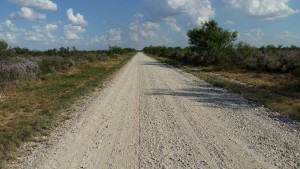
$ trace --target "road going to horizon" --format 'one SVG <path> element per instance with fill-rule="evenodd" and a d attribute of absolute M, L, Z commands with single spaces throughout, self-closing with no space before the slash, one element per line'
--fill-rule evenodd
<path fill-rule="evenodd" d="M 89 169 L 122 168 L 168 168 L 172 169 L 179 168 L 234 168 L 238 169 L 247 168 L 300 168 L 300 139 L 299 124 L 286 119 L 276 118 L 276 114 L 270 113 L 264 108 L 239 96 L 229 93 L 223 89 L 217 88 L 178 69 L 170 67 L 139 52 L 125 67 L 121 69 L 107 85 L 90 103 L 77 119 L 72 122 L 72 126 L 52 145 L 44 151 L 36 152 L 25 160 L 21 168 L 68 169 L 85 168 Z"/>

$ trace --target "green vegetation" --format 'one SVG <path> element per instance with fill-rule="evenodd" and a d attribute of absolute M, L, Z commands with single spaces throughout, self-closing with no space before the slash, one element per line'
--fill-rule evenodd
<path fill-rule="evenodd" d="M 217 22 L 213 20 L 204 23 L 203 24 L 202 28 L 197 28 L 190 30 L 186 33 L 189 38 L 189 42 L 192 48 L 199 52 L 201 52 L 205 51 L 206 53 L 205 55 L 208 57 L 213 57 L 212 55 L 224 48 L 226 48 L 233 44 L 231 43 L 236 40 L 238 33 L 239 32 L 231 32 L 227 30 L 223 30 L 222 28 L 218 26 Z M 217 59 L 215 58 L 211 59 L 212 58 L 206 58 L 214 61 Z"/>
<path fill-rule="evenodd" d="M 51 49 L 44 51 L 30 50 L 26 48 L 22 48 L 18 47 L 11 48 L 3 47 L 3 50 L 0 51 L 0 86 L 14 83 L 20 80 L 27 80 L 46 79 L 53 74 L 60 71 L 65 71 L 73 66 L 77 66 L 88 63 L 92 63 L 96 61 L 104 61 L 115 56 L 116 55 L 120 55 L 132 52 L 135 52 L 135 49 L 127 48 L 123 49 L 119 47 L 115 46 L 113 47 L 109 47 L 109 50 L 85 51 L 80 51 L 73 47 L 72 48 L 66 47 L 61 47 L 59 50 L 55 49 Z"/>
<path fill-rule="evenodd" d="M 143 49 L 144 52 L 153 56 L 157 59 L 164 62 L 183 69 L 188 72 L 193 74 L 217 86 L 225 88 L 228 90 L 242 95 L 249 99 L 265 105 L 269 109 L 291 117 L 300 120 L 300 67 L 300 48 L 294 45 L 287 47 L 280 46 L 276 47 L 272 45 L 264 46 L 258 48 L 244 42 L 240 42 L 233 44 L 237 34 L 236 32 L 230 32 L 219 27 L 215 21 L 210 21 L 203 24 L 202 28 L 193 29 L 187 32 L 191 46 L 184 48 L 178 47 L 150 46 Z"/>
<path fill-rule="evenodd" d="M 59 50 L 37 51 L 23 50 L 28 52 L 23 54 L 14 53 L 13 56 L 3 56 L 11 49 L 6 49 L 1 54 L 0 61 L 0 78 L 1 82 L 0 91 L 0 165 L 2 160 L 6 160 L 12 156 L 11 152 L 17 148 L 22 142 L 37 136 L 48 135 L 50 130 L 58 124 L 71 116 L 72 111 L 64 111 L 72 104 L 81 97 L 90 92 L 96 87 L 100 87 L 101 83 L 120 68 L 131 59 L 135 52 L 133 49 L 123 49 L 118 47 L 114 47 L 106 51 L 79 51 L 75 49 L 62 48 Z M 37 53 L 41 55 L 33 55 Z"/>
<path fill-rule="evenodd" d="M 184 64 L 196 66 L 213 66 L 218 69 L 226 71 L 230 71 L 234 70 L 241 71 L 262 72 L 271 73 L 279 73 L 292 74 L 295 76 L 300 77 L 300 48 L 292 49 L 291 47 L 281 48 L 279 49 L 272 46 L 257 48 L 243 42 L 240 42 L 230 48 L 226 48 L 220 49 L 219 54 L 212 57 L 208 57 L 204 54 L 200 52 L 196 51 L 189 47 L 185 48 L 176 47 L 154 46 L 146 47 L 142 50 L 147 54 L 150 54 L 168 58 L 182 62 Z"/>
<path fill-rule="evenodd" d="M 237 70 L 257 72 L 278 73 L 291 73 L 296 76 L 300 77 L 300 48 L 293 45 L 289 47 L 284 47 L 280 46 L 276 47 L 272 45 L 264 46 L 258 48 L 244 42 L 233 43 L 237 36 L 237 32 L 230 32 L 219 27 L 215 21 L 206 22 L 201 28 L 193 29 L 187 32 L 191 46 L 186 48 L 176 47 L 154 46 L 145 47 L 143 50 L 145 53 L 165 57 L 182 62 L 189 65 L 213 66 L 225 71 L 232 70 Z"/>

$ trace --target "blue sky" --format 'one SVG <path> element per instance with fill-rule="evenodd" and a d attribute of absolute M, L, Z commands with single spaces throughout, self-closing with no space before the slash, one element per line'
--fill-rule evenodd
<path fill-rule="evenodd" d="M 0 38 L 8 42 L 11 47 L 18 46 L 33 49 L 43 50 L 51 48 L 58 48 L 62 46 L 74 46 L 79 49 L 89 50 L 96 49 L 106 49 L 110 45 L 115 45 L 123 47 L 132 47 L 137 49 L 141 49 L 145 46 L 153 45 L 180 46 L 184 47 L 188 45 L 186 33 L 189 29 L 200 27 L 202 22 L 211 19 L 216 20 L 223 29 L 235 30 L 239 32 L 239 36 L 238 41 L 244 41 L 256 46 L 269 45 L 268 44 L 289 46 L 293 44 L 300 47 L 300 0 L 87 0 L 0 0 Z"/>

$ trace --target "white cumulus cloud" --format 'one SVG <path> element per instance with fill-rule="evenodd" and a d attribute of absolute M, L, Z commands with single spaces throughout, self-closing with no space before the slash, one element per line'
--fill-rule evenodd
<path fill-rule="evenodd" d="M 158 30 L 160 27 L 161 26 L 157 23 L 152 22 L 148 21 L 146 22 L 141 25 L 141 29 L 146 30 Z"/>
<path fill-rule="evenodd" d="M 1 34 L 0 39 L 3 39 L 7 41 L 8 42 L 12 43 L 16 43 L 18 42 L 18 38 L 21 37 L 25 30 L 21 28 L 17 28 L 13 23 L 11 19 L 6 19 L 5 22 L 1 22 L 0 24 L 1 30 L 1 32 L 5 32 Z"/>
<path fill-rule="evenodd" d="M 138 31 L 139 29 L 139 23 L 137 22 L 132 22 L 131 24 L 130 22 L 129 28 L 128 26 L 129 30 L 134 31 Z"/>
<path fill-rule="evenodd" d="M 299 9 L 292 9 L 288 4 L 289 0 L 229 0 L 227 1 L 226 1 L 231 7 L 244 11 L 249 15 L 251 16 L 260 18 L 265 19 L 272 20 L 280 18 L 286 17 L 293 14 L 299 13 Z"/>
<path fill-rule="evenodd" d="M 262 40 L 264 38 L 265 34 L 262 30 L 261 28 L 256 28 L 258 29 L 254 29 L 250 30 L 243 34 L 242 35 L 243 38 L 246 39 L 252 43 L 256 44 Z"/>
<path fill-rule="evenodd" d="M 85 21 L 84 16 L 79 13 L 78 13 L 75 15 L 74 16 L 73 9 L 71 8 L 69 8 L 66 13 L 67 13 L 67 16 L 69 20 L 70 20 L 73 25 L 87 26 L 86 25 L 88 24 L 86 20 Z"/>
<path fill-rule="evenodd" d="M 70 24 L 66 25 L 64 27 L 65 38 L 68 40 L 76 40 L 81 39 L 83 38 L 79 36 L 79 34 L 84 32 L 86 31 L 83 27 Z"/>
<path fill-rule="evenodd" d="M 6 33 L 2 33 L 0 32 L 0 36 L 0 40 L 4 40 L 10 43 L 15 43 L 19 42 L 17 40 L 17 36 L 19 32 L 7 30 L 7 28 L 3 28 L 0 24 L 0 31 L 1 31 L 1 29 L 3 29 L 5 30 L 4 32 Z"/>
<path fill-rule="evenodd" d="M 44 41 L 45 40 L 45 36 L 44 35 L 40 33 L 30 32 L 26 32 L 25 35 L 24 39 L 28 41 L 37 41 L 35 42 Z"/>
<path fill-rule="evenodd" d="M 55 24 L 48 24 L 44 27 L 47 32 L 53 31 L 57 29 L 59 27 Z"/>
<path fill-rule="evenodd" d="M 49 10 L 56 11 L 57 9 L 57 4 L 53 2 L 50 0 L 9 0 L 12 2 L 21 6 L 26 7 L 30 7 L 39 9 L 44 10 Z"/>
<path fill-rule="evenodd" d="M 135 43 L 139 41 L 139 35 L 135 33 L 131 33 L 130 35 L 129 33 L 130 39 L 130 41 Z"/>
<path fill-rule="evenodd" d="M 139 33 L 142 39 L 151 39 L 157 36 L 157 33 L 160 29 L 160 25 L 157 23 L 146 21 L 148 22 L 143 23 L 140 28 Z"/>
<path fill-rule="evenodd" d="M 16 12 L 11 14 L 10 17 L 12 19 L 23 19 L 31 21 L 38 19 L 42 20 L 45 19 L 46 19 L 46 15 L 38 13 L 37 13 L 30 8 L 26 7 L 22 7 L 20 11 Z"/>
<path fill-rule="evenodd" d="M 107 44 L 106 36 L 102 35 L 103 36 L 96 36 L 92 38 L 91 42 L 94 43 L 98 43 Z"/>
<path fill-rule="evenodd" d="M 111 41 L 121 41 L 122 35 L 121 37 L 122 33 L 122 30 L 117 28 L 113 29 L 110 29 L 108 32 L 108 40 Z"/>
<path fill-rule="evenodd" d="M 215 12 L 211 4 L 211 0 L 144 0 L 146 10 L 149 11 L 153 18 L 157 18 L 159 19 L 164 18 L 168 18 L 176 16 L 187 16 L 192 20 L 193 24 L 200 25 L 205 21 L 209 20 L 215 16 Z"/>
<path fill-rule="evenodd" d="M 17 34 L 13 32 L 7 32 L 6 34 L 6 38 L 9 42 L 14 43 L 18 42 L 17 41 Z"/>
<path fill-rule="evenodd" d="M 15 29 L 15 27 L 11 20 L 7 19 L 4 24 L 7 28 L 11 29 Z"/>
<path fill-rule="evenodd" d="M 36 41 L 49 42 L 53 42 L 57 39 L 56 38 L 53 34 L 54 31 L 57 30 L 58 26 L 55 24 L 47 24 L 44 26 L 34 26 L 32 27 L 32 31 L 26 32 L 25 33 L 24 39 L 28 41 Z"/>
<path fill-rule="evenodd" d="M 130 24 L 129 23 L 128 29 L 131 31 L 129 35 L 132 42 L 137 42 L 142 39 L 142 40 L 151 39 L 158 36 L 157 33 L 159 30 L 160 32 L 160 24 L 158 23 L 147 21 L 145 22 L 140 24 L 139 22 L 134 22 Z"/>
<path fill-rule="evenodd" d="M 123 33 L 122 29 L 118 28 L 112 28 L 114 29 L 109 29 L 106 33 L 105 35 L 101 35 L 95 36 L 91 39 L 91 43 L 93 44 L 110 45 L 120 45 L 122 42 L 122 33 Z"/>
<path fill-rule="evenodd" d="M 8 19 L 6 19 L 6 21 L 2 23 L 0 23 L 0 25 L 3 27 L 1 28 L 7 30 L 5 31 L 14 32 L 22 32 L 25 30 L 21 28 L 17 28 L 13 23 L 12 20 Z"/>
<path fill-rule="evenodd" d="M 181 31 L 181 28 L 177 25 L 176 20 L 175 18 L 165 18 L 164 21 L 170 26 L 173 31 L 181 32 L 179 31 Z"/>
<path fill-rule="evenodd" d="M 144 39 L 151 39 L 155 37 L 157 37 L 157 35 L 155 31 L 147 30 L 141 30 L 139 33 L 141 38 Z"/>

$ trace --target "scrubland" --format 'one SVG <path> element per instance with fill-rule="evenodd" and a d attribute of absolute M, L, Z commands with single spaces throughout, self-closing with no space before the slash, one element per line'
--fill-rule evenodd
<path fill-rule="evenodd" d="M 0 159 L 3 160 L 13 157 L 12 152 L 23 142 L 35 136 L 48 135 L 54 126 L 68 118 L 60 113 L 71 105 L 84 95 L 90 92 L 121 67 L 132 57 L 135 50 L 131 49 L 122 49 L 118 47 L 112 47 L 108 50 L 104 51 L 79 51 L 75 49 L 64 48 L 45 51 L 31 51 L 25 48 L 13 48 L 2 50 L 0 54 Z"/>

